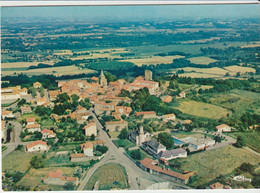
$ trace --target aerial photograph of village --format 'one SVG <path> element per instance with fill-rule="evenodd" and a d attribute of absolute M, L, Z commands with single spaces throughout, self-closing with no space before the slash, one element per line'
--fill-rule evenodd
<path fill-rule="evenodd" d="M 111 6 L 1 7 L 1 145 L 2 191 L 76 191 L 121 190 L 152 190 L 171 189 L 184 190 L 207 189 L 260 189 L 260 34 L 260 19 L 259 4 L 243 4 L 238 5 L 157 5 Z"/>

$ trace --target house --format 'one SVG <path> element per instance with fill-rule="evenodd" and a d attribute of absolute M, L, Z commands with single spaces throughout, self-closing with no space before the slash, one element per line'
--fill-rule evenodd
<path fill-rule="evenodd" d="M 132 111 L 132 108 L 131 107 L 123 106 L 116 106 L 115 109 L 115 114 L 117 114 L 129 116 L 129 115 Z"/>
<path fill-rule="evenodd" d="M 172 101 L 173 97 L 169 95 L 165 96 L 162 96 L 161 98 L 162 102 L 166 103 L 170 103 Z"/>
<path fill-rule="evenodd" d="M 187 151 L 181 148 L 180 149 L 176 149 L 170 150 L 162 151 L 158 154 L 160 158 L 164 158 L 166 160 L 170 160 L 174 159 L 179 158 L 187 157 Z"/>
<path fill-rule="evenodd" d="M 170 170 L 169 168 L 167 169 L 159 167 L 158 161 L 147 158 L 145 158 L 145 159 L 138 162 L 139 167 L 145 171 L 159 176 L 159 177 L 164 178 L 171 181 L 179 183 L 186 184 L 189 182 L 189 178 L 194 175 L 194 172 L 189 172 L 181 173 Z"/>
<path fill-rule="evenodd" d="M 58 90 L 54 91 L 50 91 L 48 92 L 49 94 L 50 101 L 52 101 L 56 100 L 57 96 L 62 93 Z"/>
<path fill-rule="evenodd" d="M 85 153 L 73 153 L 75 154 L 71 154 L 70 157 L 70 161 L 73 162 L 85 161 L 85 157 L 86 158 L 84 154 Z"/>
<path fill-rule="evenodd" d="M 21 88 L 21 86 L 15 86 L 17 87 L 13 87 L 1 88 L 1 99 L 3 100 L 7 99 L 8 100 L 12 99 L 16 100 L 23 97 L 23 96 L 28 94 L 26 88 Z"/>
<path fill-rule="evenodd" d="M 152 134 L 147 132 L 144 133 L 143 128 L 143 126 L 141 126 L 139 130 L 140 131 L 134 131 L 130 132 L 128 136 L 129 140 L 136 144 L 137 146 L 141 146 L 143 142 L 146 142 L 151 140 Z"/>
<path fill-rule="evenodd" d="M 37 100 L 37 106 L 40 106 L 49 101 L 47 99 L 46 97 L 43 97 Z"/>
<path fill-rule="evenodd" d="M 135 90 L 139 90 L 144 88 L 148 88 L 150 94 L 152 95 L 156 94 L 157 91 L 159 87 L 159 83 L 157 82 L 144 80 L 143 77 L 141 80 L 138 76 L 134 81 L 133 83 L 129 83 L 124 85 L 123 88 L 124 89 L 129 91 L 130 92 L 134 91 Z"/>
<path fill-rule="evenodd" d="M 167 115 L 163 115 L 162 117 L 164 121 L 169 121 L 170 120 L 175 121 L 176 120 L 176 116 L 173 114 L 165 114 Z"/>
<path fill-rule="evenodd" d="M 217 182 L 215 183 L 210 185 L 210 189 L 224 189 L 224 185 L 220 184 L 222 183 Z"/>
<path fill-rule="evenodd" d="M 182 91 L 179 95 L 178 99 L 179 98 L 186 98 L 186 94 L 185 91 Z"/>
<path fill-rule="evenodd" d="M 42 84 L 39 82 L 35 82 L 33 85 L 33 87 L 37 89 L 42 87 Z"/>
<path fill-rule="evenodd" d="M 136 116 L 138 117 L 139 116 L 143 116 L 143 118 L 156 118 L 156 113 L 153 111 L 146 111 L 142 112 L 136 112 Z"/>
<path fill-rule="evenodd" d="M 121 120 L 119 121 L 115 121 L 105 122 L 105 124 L 106 130 L 113 131 L 118 131 L 116 132 L 120 131 L 125 128 L 128 128 L 128 122 L 126 121 Z"/>
<path fill-rule="evenodd" d="M 26 118 L 26 124 L 28 125 L 35 124 L 35 118 Z"/>
<path fill-rule="evenodd" d="M 216 129 L 218 133 L 225 132 L 230 132 L 231 131 L 231 127 L 229 127 L 229 126 L 225 124 L 221 124 L 221 125 L 216 126 Z"/>
<path fill-rule="evenodd" d="M 3 120 L 8 119 L 12 119 L 16 117 L 12 112 L 13 111 L 2 111 L 2 114 L 1 115 Z"/>
<path fill-rule="evenodd" d="M 91 78 L 92 81 L 97 83 L 99 80 L 99 78 L 94 76 Z"/>
<path fill-rule="evenodd" d="M 32 110 L 30 106 L 25 106 L 20 108 L 21 112 L 21 114 L 33 113 L 32 112 Z"/>
<path fill-rule="evenodd" d="M 88 142 L 81 144 L 81 149 L 84 153 L 85 156 L 93 156 L 94 155 L 93 152 L 93 143 L 89 142 Z"/>
<path fill-rule="evenodd" d="M 40 130 L 40 125 L 38 124 L 28 124 L 30 125 L 26 125 L 26 128 L 28 132 L 32 133 L 36 132 L 40 132 L 41 128 Z"/>
<path fill-rule="evenodd" d="M 149 153 L 155 156 L 155 157 L 159 157 L 158 154 L 162 151 L 166 151 L 166 147 L 160 143 L 152 139 L 150 141 L 146 142 L 145 141 L 142 145 L 142 148 Z"/>
<path fill-rule="evenodd" d="M 56 135 L 52 130 L 44 129 L 41 131 L 42 137 L 42 139 L 53 138 L 57 137 L 56 136 Z"/>
<path fill-rule="evenodd" d="M 198 139 L 190 141 L 189 144 L 189 148 L 191 148 L 191 152 L 193 148 L 196 151 L 205 149 L 211 146 L 215 145 L 215 140 L 210 139 L 206 139 L 202 138 L 203 139 Z"/>
<path fill-rule="evenodd" d="M 74 177 L 68 177 L 63 175 L 63 171 L 61 169 L 57 169 L 59 170 L 49 172 L 45 177 L 43 180 L 43 183 L 53 185 L 62 185 L 62 186 L 66 184 L 68 182 L 72 182 L 76 187 L 79 183 L 78 178 Z"/>
<path fill-rule="evenodd" d="M 117 104 L 116 102 L 110 102 L 109 100 L 107 101 L 96 101 L 95 104 L 94 108 L 96 113 L 99 114 L 103 113 L 105 111 L 114 111 Z"/>
<path fill-rule="evenodd" d="M 35 141 L 34 141 L 26 146 L 26 150 L 29 152 L 44 151 L 46 151 L 48 147 L 46 142 L 39 140 Z"/>
<path fill-rule="evenodd" d="M 91 136 L 92 134 L 96 136 L 97 136 L 97 128 L 96 123 L 92 122 L 90 123 L 89 123 L 85 126 L 83 128 L 85 131 L 85 136 Z"/>

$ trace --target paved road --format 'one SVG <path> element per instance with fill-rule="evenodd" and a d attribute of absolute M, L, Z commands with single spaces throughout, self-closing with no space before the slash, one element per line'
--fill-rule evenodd
<path fill-rule="evenodd" d="M 123 154 L 124 150 L 122 149 L 117 148 L 110 138 L 108 137 L 107 133 L 103 130 L 103 126 L 100 123 L 95 114 L 92 113 L 92 115 L 99 131 L 99 138 L 105 140 L 106 142 L 106 146 L 108 146 L 109 150 L 102 160 L 98 163 L 93 166 L 88 172 L 86 176 L 81 182 L 79 187 L 78 190 L 83 190 L 86 184 L 91 176 L 95 171 L 97 168 L 106 163 L 119 163 L 125 167 L 129 179 L 130 189 L 132 190 L 145 189 L 150 185 L 154 183 L 163 182 L 165 182 L 170 181 L 161 178 L 157 176 L 144 171 L 140 168 L 132 161 L 125 155 Z M 181 186 L 185 188 L 190 189 L 190 187 L 183 185 L 175 183 L 177 187 L 178 186 Z M 140 187 L 139 185 L 140 182 Z"/>

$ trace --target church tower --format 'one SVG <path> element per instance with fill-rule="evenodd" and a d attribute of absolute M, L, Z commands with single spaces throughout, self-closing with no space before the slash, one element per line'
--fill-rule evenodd
<path fill-rule="evenodd" d="M 139 133 L 139 144 L 137 145 L 142 145 L 143 142 L 145 142 L 145 136 L 144 135 L 143 126 L 140 126 Z"/>
<path fill-rule="evenodd" d="M 99 84 L 104 87 L 108 86 L 107 85 L 107 80 L 103 72 L 103 71 L 102 69 L 99 77 Z"/>

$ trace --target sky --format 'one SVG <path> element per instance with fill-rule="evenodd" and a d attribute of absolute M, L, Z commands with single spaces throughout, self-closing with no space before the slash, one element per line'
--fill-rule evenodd
<path fill-rule="evenodd" d="M 52 18 L 56 17 L 61 18 L 72 18 L 76 19 L 79 18 L 89 20 L 127 20 L 125 21 L 136 20 L 157 19 L 159 18 L 168 19 L 189 17 L 202 19 L 203 18 L 227 18 L 240 17 L 244 18 L 253 17 L 260 17 L 260 4 L 246 4 L 241 5 L 153 5 L 131 6 L 67 6 L 45 7 L 1 7 L 1 15 L 3 18 L 8 17 L 39 17 Z"/>

